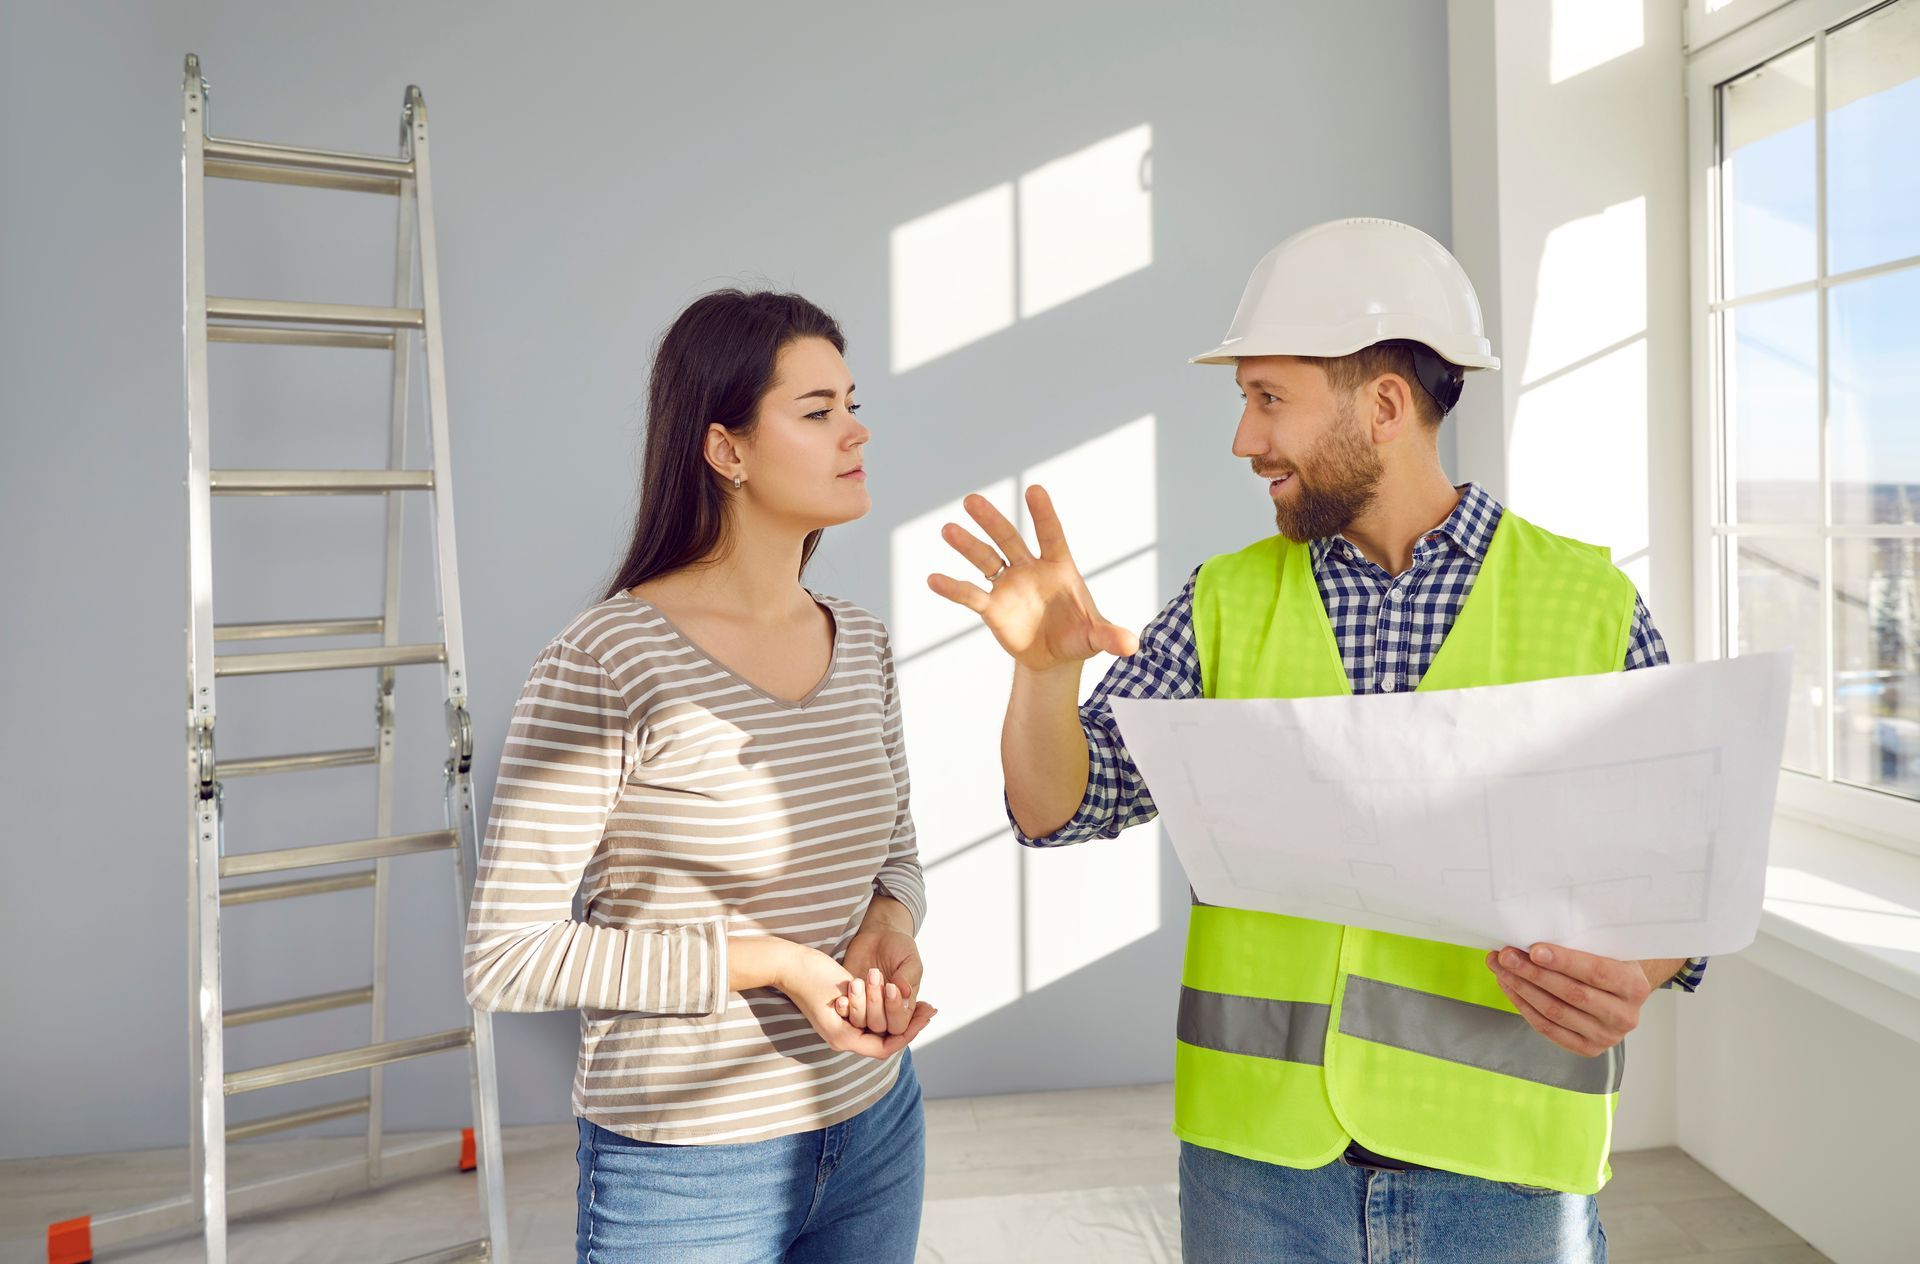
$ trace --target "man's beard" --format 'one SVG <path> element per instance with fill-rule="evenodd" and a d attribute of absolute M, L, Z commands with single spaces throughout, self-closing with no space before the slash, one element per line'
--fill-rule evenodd
<path fill-rule="evenodd" d="M 1294 466 L 1293 490 L 1274 502 L 1276 522 L 1281 534 L 1298 543 L 1338 535 L 1372 504 L 1383 476 L 1383 464 L 1363 428 L 1355 423 L 1355 410 L 1350 403 L 1337 414 L 1333 425 L 1301 462 Z"/>

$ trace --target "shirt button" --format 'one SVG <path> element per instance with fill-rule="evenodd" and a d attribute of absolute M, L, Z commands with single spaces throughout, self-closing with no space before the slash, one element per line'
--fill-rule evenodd
<path fill-rule="evenodd" d="M 1396 602 L 1404 600 L 1404 590 L 1398 587 L 1393 587 L 1388 590 L 1387 596 L 1389 600 Z"/>

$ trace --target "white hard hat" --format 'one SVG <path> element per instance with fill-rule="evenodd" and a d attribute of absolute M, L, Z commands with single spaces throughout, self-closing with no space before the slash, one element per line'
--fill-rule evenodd
<path fill-rule="evenodd" d="M 1407 340 L 1429 346 L 1440 358 L 1463 369 L 1497 369 L 1477 296 L 1463 268 L 1437 240 L 1410 225 L 1380 218 L 1354 218 L 1321 224 L 1295 234 L 1268 253 L 1254 269 L 1226 336 L 1219 346 L 1191 359 L 1195 364 L 1230 364 L 1245 356 L 1283 355 L 1329 358 L 1344 356 L 1387 340 Z"/>

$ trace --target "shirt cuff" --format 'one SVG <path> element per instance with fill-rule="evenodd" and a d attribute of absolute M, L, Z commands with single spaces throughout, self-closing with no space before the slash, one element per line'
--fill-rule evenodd
<path fill-rule="evenodd" d="M 1072 817 L 1052 833 L 1040 836 L 1029 836 L 1020 828 L 1003 788 L 1003 805 L 1008 823 L 1017 841 L 1023 846 L 1037 848 L 1060 847 L 1084 842 L 1099 837 L 1117 837 L 1120 830 L 1111 820 L 1103 821 L 1095 803 L 1098 787 L 1096 776 L 1090 774 L 1086 790 Z"/>
<path fill-rule="evenodd" d="M 918 890 L 910 889 L 910 884 L 904 881 L 896 885 L 890 883 L 887 876 L 883 874 L 873 880 L 873 890 L 878 895 L 885 895 L 901 904 L 909 917 L 911 935 L 917 936 L 925 920 L 924 895 Z"/>
<path fill-rule="evenodd" d="M 1700 986 L 1710 958 L 1699 957 L 1688 960 L 1675 975 L 1660 986 L 1664 988 L 1676 988 L 1689 993 L 1694 992 Z"/>

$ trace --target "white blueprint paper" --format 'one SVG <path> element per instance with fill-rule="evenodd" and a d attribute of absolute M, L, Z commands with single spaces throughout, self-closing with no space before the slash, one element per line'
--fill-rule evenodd
<path fill-rule="evenodd" d="M 1736 951 L 1754 940 L 1763 898 L 1768 840 L 1785 730 L 1791 656 L 1775 654 L 1496 687 L 1395 695 L 1263 700 L 1114 700 L 1114 715 L 1198 899 L 1209 904 L 1282 913 L 1478 947 L 1548 941 L 1620 959 L 1686 957 Z"/>

